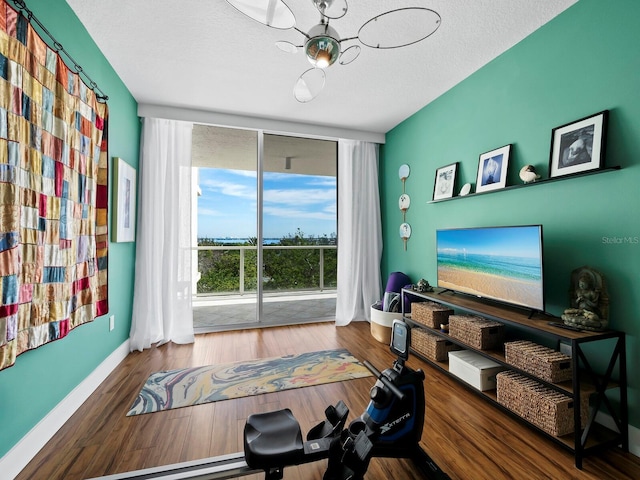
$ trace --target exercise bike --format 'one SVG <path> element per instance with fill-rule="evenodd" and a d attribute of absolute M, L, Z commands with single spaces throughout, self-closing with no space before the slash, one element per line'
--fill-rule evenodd
<path fill-rule="evenodd" d="M 420 370 L 412 370 L 404 364 L 409 357 L 410 327 L 400 320 L 393 320 L 390 348 L 397 357 L 392 367 L 380 372 L 366 360 L 364 364 L 378 379 L 370 391 L 370 401 L 365 411 L 345 428 L 349 410 L 342 400 L 325 410 L 326 419 L 311 429 L 303 442 L 300 425 L 289 408 L 249 415 L 244 430 L 244 452 L 193 462 L 189 462 L 100 478 L 112 480 L 153 478 L 209 480 L 235 478 L 264 471 L 265 480 L 282 480 L 285 467 L 329 459 L 323 480 L 363 480 L 372 457 L 410 458 L 427 479 L 445 480 L 449 478 L 422 449 L 419 444 L 423 429 L 425 408 L 424 385 L 424 373 Z"/>

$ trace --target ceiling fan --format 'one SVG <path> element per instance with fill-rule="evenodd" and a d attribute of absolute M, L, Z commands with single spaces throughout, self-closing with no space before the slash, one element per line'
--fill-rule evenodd
<path fill-rule="evenodd" d="M 352 62 L 360 55 L 361 47 L 356 43 L 347 46 L 343 44 L 356 41 L 365 46 L 378 49 L 391 49 L 407 46 L 423 40 L 431 35 L 440 27 L 441 16 L 433 10 L 422 7 L 407 7 L 391 10 L 371 18 L 361 26 L 356 36 L 341 38 L 335 28 L 329 25 L 330 20 L 340 19 L 348 12 L 347 0 L 310 0 L 320 14 L 320 22 L 305 32 L 296 27 L 296 21 L 293 13 L 283 0 L 225 0 L 231 5 L 245 15 L 269 27 L 279 29 L 294 29 L 304 36 L 304 45 L 296 45 L 287 41 L 276 41 L 276 46 L 285 52 L 294 53 L 302 48 L 312 67 L 301 74 L 295 83 L 293 93 L 298 102 L 305 103 L 314 99 L 324 88 L 326 76 L 325 69 L 337 62 L 344 66 Z"/>

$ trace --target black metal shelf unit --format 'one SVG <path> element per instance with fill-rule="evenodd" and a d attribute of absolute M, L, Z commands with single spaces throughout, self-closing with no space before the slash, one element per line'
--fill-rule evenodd
<path fill-rule="evenodd" d="M 606 448 L 619 445 L 624 451 L 628 451 L 628 412 L 625 333 L 612 330 L 600 332 L 566 330 L 550 325 L 549 321 L 561 319 L 538 313 L 530 317 L 529 311 L 440 289 L 430 293 L 418 292 L 411 289 L 402 289 L 402 316 L 414 328 L 420 328 L 448 340 L 465 349 L 476 352 L 508 368 L 572 397 L 574 406 L 574 434 L 561 437 L 554 436 L 528 422 L 498 403 L 495 392 L 483 392 L 469 388 L 494 404 L 502 410 L 514 416 L 574 453 L 576 467 L 581 469 L 584 456 Z M 501 323 L 510 327 L 514 332 L 546 338 L 555 343 L 558 349 L 561 342 L 571 345 L 572 381 L 555 384 L 547 382 L 506 362 L 503 351 L 488 351 L 474 348 L 440 330 L 413 321 L 404 307 L 414 301 L 430 301 L 445 305 L 457 312 L 475 314 Z M 599 342 L 597 351 L 610 353 L 604 373 L 597 374 L 583 346 Z M 581 394 L 590 394 L 591 400 L 588 419 L 585 427 L 581 428 Z M 595 422 L 596 413 L 603 406 L 614 421 L 611 429 Z M 434 361 L 412 349 L 413 354 L 455 378 L 448 370 L 447 362 Z M 618 403 L 615 407 L 605 392 L 618 388 Z"/>

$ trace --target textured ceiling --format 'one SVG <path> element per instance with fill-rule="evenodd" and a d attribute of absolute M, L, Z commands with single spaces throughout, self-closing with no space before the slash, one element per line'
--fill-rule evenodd
<path fill-rule="evenodd" d="M 573 4 L 576 0 L 364 0 L 350 2 L 347 16 L 330 22 L 343 38 L 355 36 L 362 25 L 371 18 L 391 9 L 412 6 L 430 7 L 442 16 L 442 24 L 435 34 L 420 43 L 399 49 L 379 50 L 363 46 L 361 54 L 351 65 L 333 65 L 326 72 L 326 87 L 314 101 L 305 104 L 297 103 L 292 94 L 294 82 L 310 66 L 302 53 L 290 54 L 281 51 L 273 44 L 280 39 L 301 45 L 303 36 L 294 30 L 276 30 L 258 23 L 241 14 L 223 0 L 66 0 L 139 103 L 176 107 L 381 133 L 385 133 Z M 307 31 L 319 21 L 319 14 L 309 0 L 287 1 L 295 16 L 298 28 Z"/>

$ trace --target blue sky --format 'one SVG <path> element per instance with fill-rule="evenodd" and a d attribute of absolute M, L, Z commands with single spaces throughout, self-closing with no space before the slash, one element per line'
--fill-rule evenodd
<path fill-rule="evenodd" d="M 515 256 L 537 258 L 540 252 L 538 226 L 526 226 L 514 228 L 482 228 L 442 230 L 438 231 L 437 246 L 439 252 L 465 250 L 469 253 L 492 255 Z"/>
<path fill-rule="evenodd" d="M 336 177 L 273 173 L 266 172 L 264 176 L 263 234 L 265 238 L 280 238 L 289 234 L 294 234 L 298 228 L 307 236 L 328 236 L 337 231 L 336 220 L 337 207 L 336 196 Z M 198 199 L 198 238 L 249 237 L 257 237 L 256 222 L 256 172 L 238 170 L 212 169 L 201 168 L 199 182 L 202 194 Z"/>

